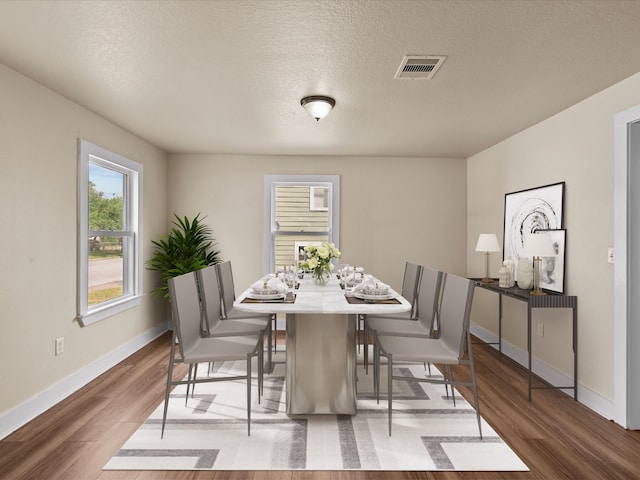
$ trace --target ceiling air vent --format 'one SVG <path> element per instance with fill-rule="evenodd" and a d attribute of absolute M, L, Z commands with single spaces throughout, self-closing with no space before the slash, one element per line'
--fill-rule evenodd
<path fill-rule="evenodd" d="M 446 56 L 430 55 L 407 55 L 404 58 L 394 78 L 397 79 L 417 79 L 428 80 L 432 78 L 440 67 L 447 57 Z"/>

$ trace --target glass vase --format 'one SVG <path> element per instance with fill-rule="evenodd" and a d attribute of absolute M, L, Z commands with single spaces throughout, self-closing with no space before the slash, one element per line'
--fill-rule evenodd
<path fill-rule="evenodd" d="M 329 281 L 331 277 L 331 273 L 325 268 L 321 268 L 323 269 L 315 270 L 313 273 L 313 280 L 315 284 L 320 285 L 326 285 Z"/>

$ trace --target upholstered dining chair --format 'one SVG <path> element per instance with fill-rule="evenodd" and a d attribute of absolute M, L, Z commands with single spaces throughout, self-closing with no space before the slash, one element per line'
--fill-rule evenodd
<path fill-rule="evenodd" d="M 393 393 L 393 381 L 425 382 L 437 384 L 470 386 L 472 389 L 479 431 L 482 439 L 481 420 L 477 389 L 469 322 L 475 284 L 470 279 L 448 274 L 442 295 L 440 314 L 441 320 L 441 330 L 439 338 L 397 336 L 383 335 L 378 332 L 377 340 L 381 355 L 387 357 L 387 382 L 389 435 L 391 436 L 392 428 Z M 444 375 L 443 379 L 432 377 L 407 377 L 394 374 L 394 362 L 406 362 L 431 363 L 449 368 L 449 373 Z M 469 365 L 470 373 L 470 381 L 454 381 L 451 372 L 451 365 Z"/>
<path fill-rule="evenodd" d="M 379 322 L 387 322 L 391 320 L 415 320 L 419 314 L 418 301 L 424 266 L 410 262 L 406 262 L 405 265 L 401 295 L 411 303 L 411 310 L 402 313 L 386 315 L 365 315 L 364 328 L 363 352 L 365 373 L 368 374 L 369 356 L 368 354 L 369 336 L 374 333 L 371 330 L 372 321 Z"/>
<path fill-rule="evenodd" d="M 413 319 L 403 319 L 399 317 L 371 316 L 367 317 L 368 331 L 373 336 L 374 388 L 378 389 L 377 380 L 379 376 L 378 371 L 380 360 L 376 338 L 379 335 L 411 336 L 428 338 L 434 336 L 435 326 L 438 322 L 442 289 L 446 276 L 443 272 L 426 267 L 422 267 L 421 281 L 417 295 L 417 317 Z"/>
<path fill-rule="evenodd" d="M 220 316 L 223 322 L 228 320 L 252 318 L 269 321 L 268 336 L 268 358 L 269 372 L 272 368 L 271 357 L 272 348 L 276 342 L 273 338 L 273 325 L 275 322 L 275 315 L 260 313 L 248 312 L 244 312 L 234 309 L 233 305 L 236 298 L 231 261 L 226 261 L 215 265 L 218 275 L 218 281 L 221 305 L 221 311 Z"/>
<path fill-rule="evenodd" d="M 234 380 L 246 380 L 247 405 L 247 432 L 250 436 L 251 400 L 251 358 L 258 353 L 260 342 L 260 335 L 250 335 L 202 338 L 201 333 L 201 307 L 195 273 L 191 272 L 168 280 L 174 326 L 174 338 L 172 342 L 167 379 L 162 424 L 161 439 L 164 433 L 171 387 L 175 385 L 188 385 L 192 383 L 204 383 Z M 174 381 L 172 377 L 175 363 L 185 363 L 190 364 L 246 360 L 246 375 L 194 378 L 187 380 Z M 178 344 L 178 352 L 175 351 Z"/>
<path fill-rule="evenodd" d="M 199 289 L 202 312 L 202 330 L 205 337 L 218 337 L 242 335 L 256 335 L 260 336 L 259 365 L 264 365 L 263 358 L 263 339 L 270 326 L 270 317 L 266 315 L 258 316 L 236 317 L 232 319 L 221 320 L 221 301 L 217 266 L 213 265 L 196 271 L 196 276 Z"/>

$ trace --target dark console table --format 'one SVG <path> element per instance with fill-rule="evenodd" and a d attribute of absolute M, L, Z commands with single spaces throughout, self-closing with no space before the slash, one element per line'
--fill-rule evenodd
<path fill-rule="evenodd" d="M 574 400 L 577 400 L 578 359 L 577 332 L 577 297 L 549 292 L 545 295 L 531 295 L 529 290 L 523 290 L 516 287 L 510 288 L 500 288 L 497 279 L 492 283 L 482 283 L 478 278 L 473 278 L 477 287 L 497 293 L 499 297 L 498 349 L 502 353 L 502 298 L 504 296 L 528 303 L 527 304 L 527 341 L 528 363 L 528 398 L 531 402 L 531 397 L 532 389 L 572 389 L 574 393 Z M 531 333 L 532 315 L 532 308 L 568 308 L 572 309 L 573 315 L 573 321 L 572 336 L 574 359 L 574 365 L 573 386 L 532 386 L 532 337 Z"/>

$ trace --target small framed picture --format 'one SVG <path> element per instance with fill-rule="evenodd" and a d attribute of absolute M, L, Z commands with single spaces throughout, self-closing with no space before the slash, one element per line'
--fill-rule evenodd
<path fill-rule="evenodd" d="M 566 249 L 566 230 L 562 229 L 555 230 L 539 230 L 535 233 L 544 233 L 548 234 L 552 242 L 554 248 L 557 254 L 555 257 L 542 257 L 540 268 L 540 288 L 553 292 L 564 294 L 565 261 Z"/>

